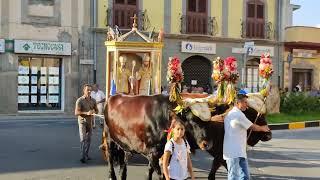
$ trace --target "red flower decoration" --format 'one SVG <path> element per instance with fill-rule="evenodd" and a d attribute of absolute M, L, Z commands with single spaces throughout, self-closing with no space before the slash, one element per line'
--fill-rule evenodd
<path fill-rule="evenodd" d="M 231 56 L 229 57 L 227 57 L 224 61 L 225 69 L 226 67 L 225 78 L 226 80 L 232 83 L 236 83 L 237 79 L 238 81 L 239 75 L 237 71 L 237 61 L 235 57 Z"/>
<path fill-rule="evenodd" d="M 231 73 L 235 72 L 237 69 L 237 65 L 236 58 L 232 56 L 231 57 L 227 57 L 224 61 L 224 64 L 226 68 L 226 70 L 230 72 Z"/>
<path fill-rule="evenodd" d="M 168 63 L 167 80 L 172 83 L 179 83 L 183 81 L 183 73 L 181 68 L 181 64 L 179 58 L 175 57 L 171 58 L 170 58 Z"/>

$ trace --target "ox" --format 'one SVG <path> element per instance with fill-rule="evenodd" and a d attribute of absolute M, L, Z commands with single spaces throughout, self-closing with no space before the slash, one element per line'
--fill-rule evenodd
<path fill-rule="evenodd" d="M 223 150 L 224 130 L 224 126 L 223 122 L 204 122 L 195 116 L 194 116 L 192 112 L 187 109 L 185 113 L 184 113 L 187 119 L 193 119 L 193 123 L 198 124 L 201 126 L 205 126 L 207 135 L 208 136 L 213 138 L 208 138 L 208 147 L 211 147 L 207 151 L 210 155 L 214 157 L 211 169 L 208 178 L 210 180 L 214 180 L 216 172 L 219 168 L 219 167 L 223 166 L 227 169 L 226 161 L 223 158 Z M 272 135 L 271 132 L 256 132 L 248 130 L 248 136 L 247 143 L 249 146 L 253 146 L 257 144 L 260 140 L 263 141 L 269 141 Z M 258 125 L 267 125 L 264 115 L 259 115 L 257 119 L 258 112 L 252 108 L 248 108 L 244 113 L 249 120 L 254 123 Z M 214 114 L 213 115 L 220 114 L 227 110 L 229 106 L 217 106 Z M 189 143 L 195 146 L 196 144 L 191 140 L 193 139 L 188 139 Z"/>
<path fill-rule="evenodd" d="M 105 156 L 108 157 L 109 163 L 109 179 L 117 179 L 114 170 L 114 162 L 118 161 L 120 165 L 120 171 L 121 179 L 126 179 L 127 161 L 129 154 L 134 153 L 140 154 L 146 157 L 149 161 L 147 179 L 152 179 L 153 172 L 156 171 L 160 180 L 162 177 L 161 169 L 159 165 L 159 159 L 163 154 L 164 146 L 166 142 L 166 134 L 163 132 L 170 127 L 172 118 L 175 114 L 170 111 L 176 107 L 176 104 L 170 102 L 168 96 L 161 95 L 147 96 L 130 96 L 118 94 L 109 98 L 105 108 L 105 123 L 103 148 L 105 148 Z M 197 144 L 201 149 L 205 149 L 207 145 L 207 135 L 205 129 L 206 124 L 193 122 L 191 118 L 182 118 L 181 120 L 185 123 L 187 136 L 189 140 Z"/>
<path fill-rule="evenodd" d="M 208 139 L 208 147 L 211 147 L 206 151 L 214 157 L 208 179 L 210 180 L 214 180 L 216 172 L 223 165 L 227 170 L 227 165 L 225 160 L 223 158 L 223 150 L 224 130 L 224 126 L 223 122 L 204 122 L 197 117 L 188 109 L 186 109 L 183 114 L 186 119 L 193 119 L 192 123 L 195 123 L 200 125 L 206 127 L 207 136 L 212 137 Z M 257 144 L 260 140 L 263 141 L 267 141 L 271 140 L 272 136 L 271 132 L 256 132 L 248 130 L 248 135 L 247 144 L 252 147 Z M 249 107 L 244 113 L 249 120 L 254 123 L 261 126 L 263 125 L 267 125 L 267 122 L 263 114 L 259 114 L 254 108 Z M 215 106 L 215 110 L 212 114 L 212 116 L 224 113 L 230 107 L 226 105 L 218 105 L 220 106 Z M 186 94 L 181 94 L 183 98 L 204 98 L 208 96 L 204 94 L 194 94 L 184 93 Z M 192 142 L 192 139 L 188 139 L 190 145 L 197 148 L 196 143 Z M 250 100 L 258 101 L 262 102 L 256 103 L 260 105 L 264 103 L 260 99 L 254 98 Z M 261 108 L 257 107 L 259 109 Z"/>

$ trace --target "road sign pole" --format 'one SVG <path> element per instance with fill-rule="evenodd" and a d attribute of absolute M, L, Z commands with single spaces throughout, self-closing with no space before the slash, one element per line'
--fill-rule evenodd
<path fill-rule="evenodd" d="M 245 52 L 243 56 L 243 60 L 242 75 L 242 85 L 243 87 L 241 88 L 245 88 L 247 85 L 246 81 L 247 77 L 247 73 L 246 68 L 247 57 L 251 50 L 253 53 L 254 46 L 254 42 L 252 41 L 250 42 L 245 42 L 244 47 Z"/>

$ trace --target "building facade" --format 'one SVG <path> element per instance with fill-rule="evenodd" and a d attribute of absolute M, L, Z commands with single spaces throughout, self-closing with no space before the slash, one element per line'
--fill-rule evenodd
<path fill-rule="evenodd" d="M 319 35 L 320 31 L 320 28 L 296 26 L 293 26 L 286 28 L 284 59 L 285 57 L 286 61 L 284 63 L 284 87 L 292 91 L 299 83 L 303 91 L 319 90 L 320 84 L 320 39 Z"/>
<path fill-rule="evenodd" d="M 85 0 L 70 0 L 66 1 L 60 0 L 8 0 L 0 2 L 1 23 L 0 30 L 0 50 L 0 80 L 1 84 L 0 91 L 0 99 L 3 101 L 0 104 L 0 114 L 39 113 L 73 113 L 75 100 L 81 94 L 81 84 L 92 82 L 92 65 L 87 65 L 92 56 L 92 47 L 90 27 L 90 2 Z"/>
<path fill-rule="evenodd" d="M 167 0 L 159 1 L 137 0 L 98 0 L 98 26 L 96 29 L 99 35 L 98 46 L 98 66 L 101 72 L 97 72 L 97 81 L 103 83 L 105 78 L 105 50 L 103 46 L 105 37 L 106 27 L 113 27 L 117 25 L 123 33 L 130 28 L 133 21 L 129 18 L 136 14 L 140 17 L 138 19 L 139 29 L 152 35 L 162 29 L 165 33 L 163 54 L 162 75 L 162 85 L 166 87 L 166 69 L 169 56 L 178 56 L 182 61 L 182 65 L 185 75 L 185 79 L 184 83 L 188 86 L 197 86 L 205 88 L 213 84 L 211 79 L 212 67 L 212 60 L 219 56 L 225 58 L 229 56 L 237 57 L 239 70 L 241 78 L 239 85 L 251 92 L 258 91 L 261 85 L 261 81 L 258 75 L 258 67 L 260 55 L 265 52 L 269 52 L 273 60 L 275 71 L 272 80 L 275 85 L 282 86 L 282 76 L 283 72 L 282 55 L 283 44 L 281 42 L 281 30 L 285 28 L 280 22 L 287 20 L 281 18 L 284 12 L 289 10 L 283 6 L 289 6 L 291 1 L 261 0 L 239 0 L 235 1 L 227 0 L 187 0 L 175 1 Z M 244 46 L 246 42 L 255 43 L 254 44 L 247 56 L 245 54 Z"/>

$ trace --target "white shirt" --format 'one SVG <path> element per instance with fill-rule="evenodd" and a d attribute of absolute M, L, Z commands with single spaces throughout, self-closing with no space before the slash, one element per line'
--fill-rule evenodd
<path fill-rule="evenodd" d="M 105 94 L 100 90 L 96 91 L 98 92 L 92 91 L 91 93 L 91 97 L 95 99 L 97 103 L 98 102 L 99 102 L 103 99 L 105 99 Z M 98 104 L 102 104 L 104 103 L 100 103 Z"/>
<path fill-rule="evenodd" d="M 302 88 L 299 84 L 295 87 L 297 87 L 299 92 L 302 92 Z"/>
<path fill-rule="evenodd" d="M 247 158 L 246 148 L 247 140 L 247 130 L 253 123 L 249 120 L 246 117 L 242 111 L 236 107 L 232 107 L 234 108 L 229 112 L 225 118 L 224 123 L 225 135 L 224 133 L 223 153 L 223 157 L 224 159 L 241 157 L 246 158 Z"/>
<path fill-rule="evenodd" d="M 183 180 L 188 178 L 188 172 L 187 163 L 188 163 L 187 159 L 188 155 L 187 153 L 190 153 L 190 147 L 187 141 L 187 147 L 186 147 L 184 139 L 181 144 L 177 144 L 173 139 L 169 139 L 171 140 L 166 143 L 164 151 L 170 151 L 168 152 L 172 153 L 172 141 L 174 144 L 174 148 L 173 153 L 171 158 L 170 163 L 168 167 L 169 173 L 169 177 L 172 179 L 179 180 Z"/>

